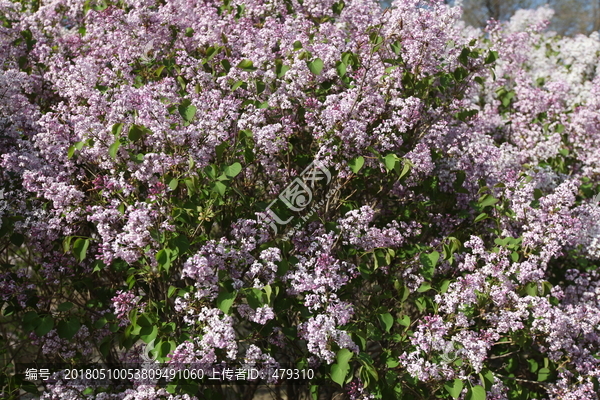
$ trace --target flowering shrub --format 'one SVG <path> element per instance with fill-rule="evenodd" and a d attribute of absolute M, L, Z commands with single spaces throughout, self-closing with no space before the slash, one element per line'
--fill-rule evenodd
<path fill-rule="evenodd" d="M 255 0 L 55 0 L 40 2 L 0 0 L 0 124 L 0 239 L 3 397 L 16 399 L 22 389 L 49 399 L 134 399 L 253 398 L 258 382 L 230 387 L 176 374 L 164 382 L 132 380 L 130 387 L 71 378 L 57 370 L 41 387 L 13 370 L 23 363 L 128 366 L 143 354 L 177 372 L 195 366 L 247 366 L 258 368 L 261 378 L 291 398 L 410 399 L 597 399 L 599 390 L 600 277 L 595 266 L 600 255 L 600 212 L 595 195 L 600 178 L 600 79 L 596 76 L 600 47 L 599 36 L 562 38 L 545 31 L 552 10 L 520 11 L 505 25 L 491 21 L 486 32 L 462 26 L 459 11 L 438 1 L 399 0 L 385 13 L 373 1 Z M 314 371 L 314 375 L 293 385 L 271 371 L 277 367 Z"/>

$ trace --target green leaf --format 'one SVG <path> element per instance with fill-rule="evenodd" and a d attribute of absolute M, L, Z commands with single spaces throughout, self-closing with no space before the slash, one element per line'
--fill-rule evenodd
<path fill-rule="evenodd" d="M 357 342 L 358 343 L 360 350 L 361 348 L 364 352 L 366 349 L 367 341 L 365 336 L 360 334 L 360 333 L 355 332 L 354 331 L 352 336 L 356 343 Z"/>
<path fill-rule="evenodd" d="M 137 164 L 140 164 L 144 162 L 144 159 L 145 155 L 141 153 L 140 153 L 136 155 L 131 155 L 131 158 L 129 158 Z"/>
<path fill-rule="evenodd" d="M 433 253 L 427 254 L 424 253 L 420 255 L 420 260 L 423 266 L 422 271 L 424 279 L 430 280 L 432 279 L 435 267 L 441 255 L 436 251 L 431 252 Z"/>
<path fill-rule="evenodd" d="M 451 281 L 447 279 L 443 281 L 440 287 L 440 292 L 442 293 L 446 293 L 448 289 L 451 282 Z"/>
<path fill-rule="evenodd" d="M 171 179 L 168 185 L 169 188 L 173 191 L 175 191 L 177 189 L 179 181 L 177 178 L 172 178 L 174 179 Z"/>
<path fill-rule="evenodd" d="M 173 351 L 174 351 L 177 346 L 175 342 L 173 340 L 169 340 L 167 341 L 159 342 L 158 346 L 157 347 L 159 351 L 159 356 L 158 354 L 159 361 L 166 361 L 166 357 Z"/>
<path fill-rule="evenodd" d="M 489 370 L 486 371 L 479 374 L 481 381 L 485 386 L 485 390 L 490 390 L 495 381 L 495 379 L 493 373 Z M 529 360 L 527 361 L 531 361 L 533 360 Z"/>
<path fill-rule="evenodd" d="M 101 12 L 108 8 L 108 4 L 107 4 L 106 0 L 102 0 L 92 5 L 91 7 L 93 10 Z"/>
<path fill-rule="evenodd" d="M 331 379 L 338 384 L 343 387 L 344 384 L 349 371 L 350 370 L 349 361 L 352 357 L 353 353 L 347 349 L 340 349 L 337 354 L 336 357 L 337 362 L 331 366 L 330 371 Z"/>
<path fill-rule="evenodd" d="M 89 139 L 85 141 L 81 141 L 77 142 L 72 146 L 77 150 L 81 150 L 84 146 L 84 145 L 89 144 Z"/>
<path fill-rule="evenodd" d="M 488 64 L 494 63 L 499 57 L 498 52 L 496 51 L 489 51 L 488 55 L 486 56 L 485 63 Z"/>
<path fill-rule="evenodd" d="M 156 339 L 158 332 L 158 328 L 154 325 L 150 326 L 145 326 L 140 329 L 140 337 L 145 343 L 149 343 Z"/>
<path fill-rule="evenodd" d="M 541 382 L 544 382 L 550 379 L 551 371 L 547 368 L 540 368 L 538 372 L 538 378 L 537 380 Z"/>
<path fill-rule="evenodd" d="M 256 89 L 257 94 L 261 94 L 265 89 L 266 88 L 266 84 L 262 81 L 255 81 Z"/>
<path fill-rule="evenodd" d="M 467 48 L 463 48 L 458 58 L 460 63 L 464 65 L 464 66 L 468 66 L 468 57 L 470 53 L 470 50 Z"/>
<path fill-rule="evenodd" d="M 266 295 L 267 299 L 267 303 L 268 305 L 271 301 L 272 289 L 270 285 L 267 285 L 263 287 L 263 289 Z"/>
<path fill-rule="evenodd" d="M 444 384 L 444 387 L 448 393 L 453 397 L 451 398 L 457 399 L 460 395 L 462 391 L 463 387 L 463 383 L 461 379 L 456 379 L 453 381 L 451 381 Z"/>
<path fill-rule="evenodd" d="M 236 176 L 241 172 L 242 168 L 241 164 L 238 162 L 236 162 L 231 165 L 226 167 L 225 167 L 224 171 L 225 175 L 231 178 L 235 177 Z"/>
<path fill-rule="evenodd" d="M 475 218 L 474 223 L 475 223 L 487 218 L 489 216 L 485 213 L 482 213 L 480 214 Z"/>
<path fill-rule="evenodd" d="M 72 317 L 67 320 L 63 320 L 59 322 L 57 326 L 57 330 L 59 337 L 63 339 L 68 340 L 72 339 L 79 330 L 81 326 L 79 319 L 75 317 Z"/>
<path fill-rule="evenodd" d="M 234 91 L 245 83 L 244 81 L 240 80 L 239 80 L 232 85 L 232 89 L 230 90 Z"/>
<path fill-rule="evenodd" d="M 399 365 L 400 365 L 399 359 L 395 356 L 391 356 L 386 359 L 386 366 L 389 368 L 395 368 Z"/>
<path fill-rule="evenodd" d="M 230 69 L 231 69 L 231 65 L 229 61 L 226 59 L 222 59 L 220 63 L 223 67 L 226 72 L 229 73 Z"/>
<path fill-rule="evenodd" d="M 478 111 L 479 110 L 464 110 L 455 114 L 456 118 L 461 121 L 466 122 L 471 118 L 476 115 L 477 115 Z"/>
<path fill-rule="evenodd" d="M 35 311 L 28 311 L 23 315 L 22 320 L 24 330 L 28 332 L 33 330 L 40 324 L 41 320 L 41 319 Z"/>
<path fill-rule="evenodd" d="M 389 153 L 384 159 L 384 161 L 387 171 L 391 171 L 392 170 L 396 167 L 396 163 L 398 162 L 398 158 L 395 154 Z"/>
<path fill-rule="evenodd" d="M 132 141 L 136 141 L 142 138 L 149 131 L 145 127 L 138 125 L 135 124 L 130 127 L 128 134 L 128 138 Z"/>
<path fill-rule="evenodd" d="M 369 382 L 372 380 L 377 381 L 379 380 L 379 375 L 376 368 L 373 365 L 373 361 L 371 357 L 363 353 L 356 355 L 359 361 L 362 365 L 360 369 L 360 375 L 361 379 L 364 379 L 364 387 L 367 387 Z"/>
<path fill-rule="evenodd" d="M 87 252 L 88 247 L 90 242 L 89 239 L 78 238 L 75 242 L 73 246 L 73 251 L 75 256 L 78 261 L 82 261 L 86 258 Z"/>
<path fill-rule="evenodd" d="M 94 328 L 99 329 L 103 328 L 106 324 L 107 323 L 107 319 L 105 316 L 101 316 L 94 324 Z"/>
<path fill-rule="evenodd" d="M 332 11 L 333 11 L 335 15 L 340 15 L 345 6 L 345 3 L 341 0 L 332 5 Z"/>
<path fill-rule="evenodd" d="M 70 251 L 71 246 L 71 242 L 73 238 L 73 236 L 67 236 L 63 241 L 63 251 L 65 254 Z"/>
<path fill-rule="evenodd" d="M 224 153 L 226 149 L 230 146 L 228 142 L 225 141 L 215 147 L 215 153 L 216 153 L 218 158 L 222 158 Z M 216 172 L 216 166 L 215 168 L 215 174 Z"/>
<path fill-rule="evenodd" d="M 196 194 L 196 187 L 195 182 L 193 178 L 186 178 L 184 181 L 185 184 L 188 192 L 188 196 L 191 197 L 195 192 Z"/>
<path fill-rule="evenodd" d="M 190 104 L 186 104 L 190 102 L 189 101 L 181 104 L 178 107 L 179 114 L 180 114 L 184 121 L 188 122 L 192 121 L 197 111 L 197 109 L 194 105 Z"/>
<path fill-rule="evenodd" d="M 468 76 L 468 72 L 465 68 L 461 67 L 457 67 L 453 73 L 453 75 L 456 81 L 459 82 L 463 80 Z"/>
<path fill-rule="evenodd" d="M 486 393 L 485 389 L 481 386 L 480 385 L 476 385 L 468 390 L 466 397 L 466 400 L 485 400 L 486 398 Z"/>
<path fill-rule="evenodd" d="M 537 282 L 530 282 L 525 285 L 525 291 L 527 294 L 528 295 L 534 297 L 538 295 L 538 286 Z"/>
<path fill-rule="evenodd" d="M 431 289 L 431 284 L 428 282 L 423 282 L 417 290 L 417 292 L 422 293 L 427 291 Z"/>
<path fill-rule="evenodd" d="M 345 349 L 340 349 L 336 355 L 336 358 L 337 362 L 342 364 L 345 363 L 347 364 L 352 357 L 354 353 L 349 350 L 344 348 Z"/>
<path fill-rule="evenodd" d="M 189 27 L 187 28 L 186 28 L 185 32 L 185 36 L 188 37 L 192 37 L 194 33 L 194 29 L 190 27 Z"/>
<path fill-rule="evenodd" d="M 479 199 L 478 204 L 481 209 L 486 208 L 484 207 L 490 206 L 496 204 L 499 200 L 491 195 L 487 194 L 485 194 Z"/>
<path fill-rule="evenodd" d="M 240 61 L 237 66 L 239 68 L 245 71 L 253 71 L 258 69 L 253 66 L 253 61 L 248 59 L 247 59 Z"/>
<path fill-rule="evenodd" d="M 54 326 L 54 322 L 53 318 L 49 315 L 46 315 L 40 319 L 39 325 L 35 328 L 35 331 L 36 335 L 40 337 L 45 335 L 52 330 Z"/>
<path fill-rule="evenodd" d="M 106 266 L 102 260 L 96 260 L 91 264 L 94 268 L 93 267 L 93 272 L 98 272 L 103 270 L 107 267 Z"/>
<path fill-rule="evenodd" d="M 399 175 L 399 180 L 409 172 L 410 168 L 414 166 L 410 160 L 406 159 L 404 159 L 403 162 L 403 168 Z"/>
<path fill-rule="evenodd" d="M 222 196 L 224 196 L 227 186 L 221 182 L 215 182 L 213 186 L 213 191 L 214 191 Z"/>
<path fill-rule="evenodd" d="M 502 103 L 504 107 L 508 107 L 510 105 L 511 101 L 514 97 L 516 93 L 513 91 L 508 91 L 510 92 L 506 92 L 502 98 Z"/>
<path fill-rule="evenodd" d="M 312 61 L 307 63 L 309 69 L 313 74 L 318 75 L 320 74 L 323 68 L 323 61 L 319 58 L 317 58 Z"/>
<path fill-rule="evenodd" d="M 350 52 L 344 52 L 342 55 L 342 62 L 347 65 L 350 65 L 352 62 L 352 53 Z"/>
<path fill-rule="evenodd" d="M 62 312 L 64 312 L 69 310 L 75 305 L 71 302 L 63 302 L 57 307 L 57 311 Z"/>
<path fill-rule="evenodd" d="M 511 260 L 514 262 L 518 262 L 520 258 L 520 256 L 518 252 L 515 251 L 511 253 Z"/>
<path fill-rule="evenodd" d="M 219 47 L 215 47 L 211 46 L 207 48 L 206 53 L 206 61 L 210 61 L 220 50 L 220 48 Z"/>
<path fill-rule="evenodd" d="M 397 280 L 394 285 L 395 288 L 398 292 L 399 296 L 399 300 L 402 302 L 406 301 L 410 294 L 410 290 L 407 286 L 401 285 Z"/>
<path fill-rule="evenodd" d="M 280 63 L 276 63 L 275 71 L 278 78 L 282 78 L 285 74 L 288 70 L 289 72 L 290 67 L 279 62 Z"/>
<path fill-rule="evenodd" d="M 410 326 L 411 320 L 409 316 L 408 315 L 404 315 L 402 318 L 397 320 L 398 324 L 399 324 L 403 326 L 408 327 Z"/>
<path fill-rule="evenodd" d="M 121 142 L 118 138 L 109 148 L 109 154 L 111 158 L 115 159 L 119 148 L 120 148 L 121 144 Z"/>
<path fill-rule="evenodd" d="M 543 281 L 542 284 L 542 295 L 546 295 L 551 293 L 553 286 L 551 283 L 547 281 Z"/>
<path fill-rule="evenodd" d="M 160 77 L 160 76 L 163 71 L 165 67 L 166 66 L 162 65 L 160 66 L 155 70 L 154 74 L 156 77 Z"/>
<path fill-rule="evenodd" d="M 381 47 L 379 46 L 383 41 L 383 37 L 376 32 L 374 31 L 372 31 L 369 35 L 370 40 L 371 44 L 375 45 L 373 49 L 375 49 L 372 51 L 376 51 Z"/>
<path fill-rule="evenodd" d="M 117 137 L 120 136 L 121 133 L 124 125 L 123 123 L 117 123 L 113 125 L 111 131 L 113 136 Z"/>
<path fill-rule="evenodd" d="M 137 319 L 137 325 L 141 326 L 142 327 L 149 327 L 153 325 L 153 323 L 151 319 L 145 314 L 141 314 Z"/>
<path fill-rule="evenodd" d="M 229 311 L 234 302 L 237 295 L 236 291 L 232 292 L 222 291 L 218 296 L 216 300 L 217 307 L 226 314 L 229 314 Z"/>
<path fill-rule="evenodd" d="M 17 247 L 19 247 L 23 244 L 25 240 L 25 236 L 19 233 L 16 233 L 16 232 L 12 234 L 9 239 L 11 243 Z"/>
<path fill-rule="evenodd" d="M 364 158 L 361 156 L 349 161 L 349 165 L 351 170 L 356 174 L 362 168 L 364 164 Z"/>
<path fill-rule="evenodd" d="M 340 77 L 344 77 L 346 75 L 347 69 L 347 65 L 343 62 L 338 62 L 336 66 L 336 69 Z"/>
<path fill-rule="evenodd" d="M 157 261 L 161 267 L 163 269 L 168 273 L 169 269 L 171 265 L 171 260 L 169 256 L 169 250 L 165 249 L 160 249 L 162 250 L 158 251 L 155 257 Z"/>
<path fill-rule="evenodd" d="M 385 313 L 378 316 L 379 320 L 381 324 L 385 331 L 389 333 L 393 325 L 394 319 L 390 313 Z"/>
<path fill-rule="evenodd" d="M 181 255 L 187 251 L 189 249 L 190 245 L 188 238 L 184 235 L 178 235 L 170 240 L 171 246 L 177 249 L 178 254 Z"/>
<path fill-rule="evenodd" d="M 204 173 L 211 179 L 215 179 L 216 177 L 216 169 L 214 165 L 209 165 L 204 168 Z"/>

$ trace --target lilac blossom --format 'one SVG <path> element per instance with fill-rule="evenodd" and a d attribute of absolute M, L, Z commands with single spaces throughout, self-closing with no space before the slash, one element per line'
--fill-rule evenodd
<path fill-rule="evenodd" d="M 135 309 L 154 315 L 163 343 L 174 344 L 168 357 L 171 367 L 182 369 L 190 363 L 216 364 L 241 360 L 249 364 L 277 363 L 284 352 L 311 365 L 335 362 L 337 348 L 353 351 L 353 367 L 366 360 L 370 343 L 392 347 L 401 368 L 429 389 L 455 379 L 479 385 L 477 374 L 495 366 L 490 357 L 505 348 L 521 349 L 512 338 L 525 335 L 531 352 L 557 366 L 553 380 L 542 385 L 548 399 L 594 399 L 600 368 L 600 276 L 595 269 L 600 253 L 600 208 L 590 193 L 597 189 L 600 175 L 600 77 L 597 72 L 600 35 L 559 37 L 545 30 L 553 13 L 548 7 L 518 11 L 509 22 L 490 21 L 485 33 L 463 25 L 460 7 L 449 7 L 443 1 L 399 0 L 384 14 L 372 0 L 293 1 L 132 0 L 95 8 L 83 0 L 52 0 L 22 10 L 10 1 L 0 1 L 0 57 L 0 234 L 3 264 L 0 273 L 0 298 L 6 317 L 42 317 L 56 326 L 69 318 L 80 318 L 81 329 L 68 341 L 58 328 L 44 332 L 34 327 L 21 335 L 46 359 L 89 360 L 95 356 L 88 343 L 102 343 L 116 326 L 124 339 L 129 315 Z M 315 211 L 283 240 L 260 218 L 263 205 L 279 196 L 312 158 L 338 173 L 329 188 L 314 188 Z M 97 393 L 98 399 L 192 399 L 140 384 L 119 394 Z M 59 376 L 42 398 L 89 398 Z M 393 317 L 381 341 L 369 337 L 360 349 L 351 336 L 378 329 L 384 311 Z M 513 383 L 497 375 L 486 397 L 505 400 Z M 374 383 L 347 377 L 349 398 L 370 398 L 366 386 Z M 404 178 L 381 162 L 389 153 L 411 167 Z M 441 256 L 433 271 L 425 271 L 421 256 L 436 251 Z M 389 255 L 386 267 L 372 269 L 378 250 Z M 393 293 L 379 305 L 370 301 L 381 293 Z M 448 241 L 464 241 L 448 255 Z M 79 304 L 62 309 L 66 295 Z M 361 158 L 365 166 L 356 173 L 351 166 Z M 238 163 L 242 168 L 236 177 L 228 176 Z M 104 309 L 109 298 L 115 315 Z M 448 352 L 463 363 L 449 362 Z M 496 199 L 484 207 L 479 201 Z"/>

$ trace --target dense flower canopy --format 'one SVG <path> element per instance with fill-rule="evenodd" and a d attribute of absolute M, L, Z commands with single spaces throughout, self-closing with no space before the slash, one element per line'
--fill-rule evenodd
<path fill-rule="evenodd" d="M 37 393 L 36 385 L 11 372 L 34 360 L 52 365 L 132 365 L 144 348 L 167 369 L 181 371 L 193 365 L 256 366 L 267 383 L 284 382 L 268 366 L 314 371 L 315 377 L 286 388 L 288 398 L 331 398 L 342 393 L 348 398 L 419 399 L 598 399 L 600 371 L 600 275 L 600 209 L 596 195 L 600 181 L 600 77 L 596 74 L 600 52 L 600 36 L 560 37 L 545 30 L 553 10 L 519 11 L 507 24 L 491 21 L 484 32 L 461 23 L 461 10 L 438 1 L 398 0 L 385 12 L 372 0 L 287 0 L 55 0 L 40 2 L 0 0 L 0 291 L 3 355 L 0 393 L 16 399 L 20 389 Z M 55 369 L 41 391 L 44 399 L 119 399 L 252 398 L 256 386 L 216 387 L 180 377 L 158 383 L 136 380 L 127 386 L 69 379 Z"/>

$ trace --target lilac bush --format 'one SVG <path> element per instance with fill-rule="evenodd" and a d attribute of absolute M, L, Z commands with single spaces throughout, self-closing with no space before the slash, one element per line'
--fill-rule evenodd
<path fill-rule="evenodd" d="M 600 79 L 595 75 L 600 53 L 600 36 L 559 37 L 546 29 L 553 10 L 520 11 L 507 23 L 491 21 L 484 32 L 462 24 L 460 9 L 438 0 L 398 0 L 385 12 L 374 1 L 254 0 L 52 0 L 47 2 L 0 0 L 0 124 L 0 215 L 1 389 L 3 397 L 17 399 L 22 390 L 50 399 L 150 399 L 253 398 L 261 381 L 292 399 L 598 399 L 600 368 L 600 278 L 596 265 L 600 252 L 600 211 L 597 194 L 600 178 Z M 64 368 L 128 368 L 152 361 L 173 374 L 160 380 L 124 378 L 111 380 L 68 379 Z M 241 385 L 210 385 L 211 373 L 252 366 L 260 375 Z M 24 378 L 20 365 L 64 366 L 45 381 Z M 312 374 L 296 381 L 276 372 L 278 367 Z M 174 373 L 193 369 L 203 377 Z"/>

